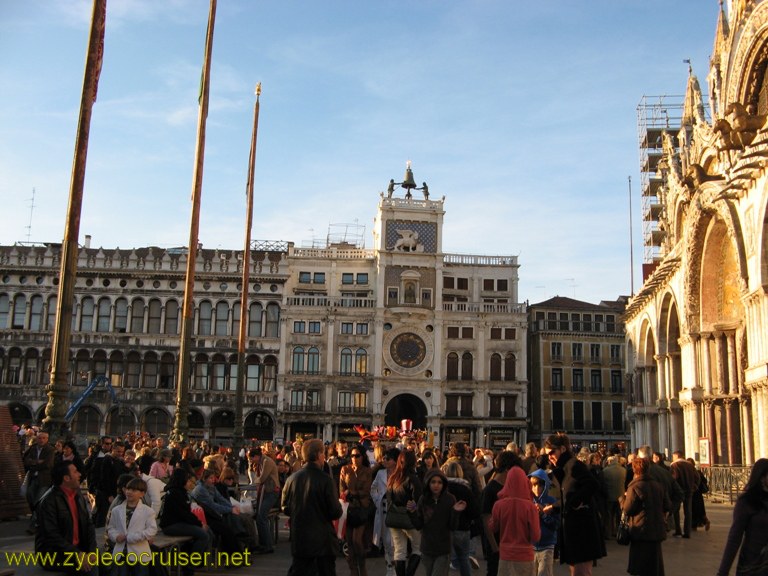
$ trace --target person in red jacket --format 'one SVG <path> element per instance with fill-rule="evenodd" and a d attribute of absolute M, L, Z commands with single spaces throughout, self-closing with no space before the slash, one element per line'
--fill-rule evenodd
<path fill-rule="evenodd" d="M 497 502 L 494 504 L 490 520 L 490 526 L 493 532 L 498 534 L 497 539 L 499 543 L 499 574 L 533 574 L 535 552 L 533 544 L 541 539 L 541 533 L 538 511 L 531 499 L 531 492 L 529 480 L 525 472 L 520 467 L 513 467 L 507 474 L 504 487 L 499 493 Z"/>

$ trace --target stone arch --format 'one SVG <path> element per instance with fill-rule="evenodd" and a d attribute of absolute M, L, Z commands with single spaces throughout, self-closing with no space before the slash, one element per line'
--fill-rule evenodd
<path fill-rule="evenodd" d="M 768 202 L 764 202 L 761 208 L 762 218 L 759 219 L 760 226 L 759 233 L 759 237 L 755 239 L 755 245 L 758 250 L 760 276 L 758 280 L 760 285 L 764 287 L 768 287 Z"/>
<path fill-rule="evenodd" d="M 92 405 L 81 405 L 72 420 L 71 427 L 71 433 L 77 437 L 99 437 L 102 419 L 102 414 L 98 408 Z"/>
<path fill-rule="evenodd" d="M 211 416 L 210 421 L 210 438 L 217 439 L 231 438 L 234 430 L 234 411 L 230 409 L 226 408 L 215 411 Z"/>
<path fill-rule="evenodd" d="M 273 440 L 274 436 L 275 423 L 273 417 L 268 413 L 264 411 L 254 410 L 247 415 L 244 421 L 243 436 L 246 439 L 256 439 L 260 441 Z"/>
<path fill-rule="evenodd" d="M 428 409 L 424 402 L 418 397 L 412 394 L 407 393 L 403 393 L 395 396 L 388 402 L 385 408 L 385 425 L 390 426 L 395 426 L 400 428 L 402 420 L 407 419 L 412 421 L 414 429 L 425 429 L 427 426 Z"/>
<path fill-rule="evenodd" d="M 744 317 L 744 313 L 741 295 L 745 286 L 739 256 L 725 223 L 719 218 L 710 218 L 703 241 L 699 274 L 700 279 L 698 299 L 700 303 L 699 325 L 703 330 L 712 331 L 715 325 L 723 322 L 732 323 Z"/>
<path fill-rule="evenodd" d="M 18 426 L 25 424 L 31 425 L 34 424 L 33 419 L 32 410 L 24 404 L 16 402 L 11 402 L 8 406 L 14 424 Z"/>
<path fill-rule="evenodd" d="M 154 407 L 147 410 L 142 414 L 141 421 L 141 432 L 148 432 L 153 435 L 164 435 L 170 432 L 171 428 L 171 421 L 169 413 L 165 409 L 158 407 Z"/>
<path fill-rule="evenodd" d="M 135 414 L 132 409 L 126 406 L 113 406 L 108 412 L 106 417 L 105 428 L 106 434 L 113 436 L 122 437 L 129 432 L 135 431 L 137 427 L 137 419 Z"/>

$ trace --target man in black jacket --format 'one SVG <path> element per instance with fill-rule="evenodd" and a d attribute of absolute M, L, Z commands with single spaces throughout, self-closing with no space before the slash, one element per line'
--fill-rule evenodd
<path fill-rule="evenodd" d="M 335 484 L 331 476 L 322 471 L 325 461 L 324 443 L 317 438 L 304 442 L 302 449 L 303 458 L 306 463 L 300 470 L 289 476 L 283 491 L 281 507 L 283 513 L 291 518 L 291 549 L 293 560 L 288 576 L 301 576 L 315 573 L 319 576 L 336 576 L 335 562 L 338 551 L 338 543 L 332 521 L 341 517 L 342 510 Z"/>
<path fill-rule="evenodd" d="M 91 576 L 98 576 L 98 566 L 89 564 L 97 560 L 96 552 L 97 548 L 95 528 L 80 490 L 80 474 L 75 465 L 69 462 L 59 462 L 51 470 L 52 488 L 43 496 L 38 505 L 38 529 L 35 541 L 35 552 L 55 554 L 55 561 L 51 564 L 45 564 L 43 570 L 64 571 L 68 574 L 87 574 Z"/>

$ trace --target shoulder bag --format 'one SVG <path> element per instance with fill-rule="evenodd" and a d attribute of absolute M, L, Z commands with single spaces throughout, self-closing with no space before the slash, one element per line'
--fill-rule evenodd
<path fill-rule="evenodd" d="M 622 513 L 620 521 L 618 527 L 616 536 L 616 540 L 619 545 L 629 545 L 631 540 L 630 533 L 630 529 L 628 517 L 625 513 Z"/>

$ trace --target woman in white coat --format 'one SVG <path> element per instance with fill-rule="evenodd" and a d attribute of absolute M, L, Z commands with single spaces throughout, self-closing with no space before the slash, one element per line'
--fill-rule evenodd
<path fill-rule="evenodd" d="M 376 508 L 376 513 L 374 521 L 373 544 L 378 547 L 383 547 L 387 568 L 386 576 L 394 576 L 394 548 L 389 529 L 385 525 L 387 479 L 395 467 L 400 450 L 396 448 L 391 448 L 385 452 L 382 461 L 382 466 L 378 469 L 371 486 L 371 496 Z"/>
<path fill-rule="evenodd" d="M 157 532 L 157 527 L 154 509 L 141 502 L 148 486 L 145 481 L 139 478 L 135 478 L 128 483 L 124 489 L 126 498 L 124 502 L 113 509 L 107 529 L 107 533 L 110 539 L 114 544 L 113 554 L 115 558 L 115 568 L 118 576 L 147 576 L 152 559 L 150 544 Z"/>

